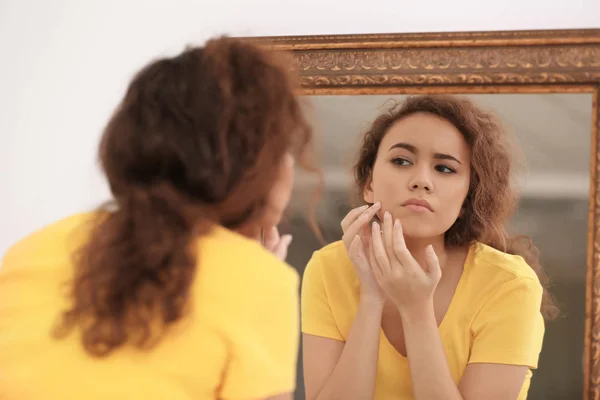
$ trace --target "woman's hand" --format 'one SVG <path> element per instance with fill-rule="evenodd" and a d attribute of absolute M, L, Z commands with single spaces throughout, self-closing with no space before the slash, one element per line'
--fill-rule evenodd
<path fill-rule="evenodd" d="M 370 242 L 369 223 L 379 210 L 382 205 L 378 202 L 371 206 L 364 206 L 356 208 L 350 211 L 342 221 L 341 225 L 344 233 L 342 238 L 348 255 L 354 267 L 355 271 L 360 283 L 360 291 L 361 300 L 371 301 L 383 303 L 384 299 L 384 295 L 375 278 L 367 255 Z"/>
<path fill-rule="evenodd" d="M 433 294 L 441 277 L 441 271 L 438 259 L 431 245 L 426 248 L 426 256 L 427 264 L 424 269 L 412 256 L 405 243 L 401 224 L 399 220 L 392 222 L 391 213 L 385 212 L 382 231 L 378 223 L 374 222 L 372 228 L 372 248 L 370 252 L 370 265 L 379 284 L 390 299 L 398 308 L 401 313 L 415 309 L 422 310 L 424 306 L 432 305 Z"/>
<path fill-rule="evenodd" d="M 288 251 L 289 246 L 292 240 L 292 236 L 288 234 L 280 236 L 278 229 L 275 225 L 269 229 L 263 230 L 262 235 L 261 242 L 263 246 L 281 260 L 285 261 Z"/>

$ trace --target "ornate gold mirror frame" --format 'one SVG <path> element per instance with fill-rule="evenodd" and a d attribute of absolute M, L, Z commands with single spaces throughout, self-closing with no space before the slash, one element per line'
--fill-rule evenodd
<path fill-rule="evenodd" d="M 470 93 L 537 93 L 584 92 L 593 93 L 593 114 L 590 148 L 591 153 L 588 227 L 587 278 L 585 342 L 584 399 L 600 399 L 600 153 L 598 147 L 600 136 L 600 29 L 589 30 L 517 31 L 454 33 L 353 35 L 272 37 L 250 38 L 275 49 L 289 51 L 289 55 L 300 73 L 303 95 L 344 94 Z"/>

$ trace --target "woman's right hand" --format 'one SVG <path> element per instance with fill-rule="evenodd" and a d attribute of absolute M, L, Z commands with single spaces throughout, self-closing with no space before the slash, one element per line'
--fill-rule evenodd
<path fill-rule="evenodd" d="M 370 222 L 372 219 L 381 208 L 381 204 L 377 202 L 371 206 L 364 206 L 353 209 L 346 215 L 341 224 L 344 233 L 342 238 L 348 255 L 353 265 L 360 283 L 360 292 L 361 300 L 366 300 L 378 302 L 383 302 L 385 297 L 374 276 L 369 261 L 369 246 L 371 242 L 371 237 Z"/>

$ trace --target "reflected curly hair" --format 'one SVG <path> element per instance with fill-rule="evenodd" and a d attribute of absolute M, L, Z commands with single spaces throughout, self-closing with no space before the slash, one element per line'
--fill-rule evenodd
<path fill-rule="evenodd" d="M 282 55 L 264 50 L 247 41 L 222 37 L 209 40 L 204 47 L 190 47 L 175 57 L 158 59 L 143 68 L 132 80 L 121 103 L 107 125 L 100 144 L 100 160 L 115 200 L 102 206 L 93 221 L 89 238 L 75 256 L 75 276 L 71 286 L 72 307 L 64 312 L 55 335 L 63 337 L 76 326 L 81 329 L 84 348 L 92 355 L 105 356 L 126 343 L 132 343 L 140 348 L 152 346 L 170 325 L 179 320 L 185 312 L 197 265 L 198 250 L 192 245 L 199 236 L 207 234 L 215 223 L 233 229 L 258 220 L 266 211 L 266 199 L 278 177 L 278 168 L 287 152 L 294 154 L 299 166 L 320 176 L 319 170 L 311 164 L 312 131 L 303 114 L 295 91 L 297 83 Z"/>
<path fill-rule="evenodd" d="M 462 134 L 471 149 L 471 182 L 463 207 L 463 214 L 445 234 L 446 246 L 467 246 L 477 240 L 501 251 L 522 256 L 535 272 L 544 288 L 542 303 L 542 313 L 546 319 L 553 319 L 558 316 L 559 310 L 554 300 L 548 291 L 549 280 L 540 263 L 538 250 L 526 236 L 509 237 L 504 227 L 505 223 L 515 210 L 517 203 L 517 196 L 512 181 L 512 147 L 507 133 L 498 119 L 492 114 L 483 111 L 467 98 L 446 95 L 409 96 L 405 101 L 392 107 L 389 111 L 379 116 L 364 135 L 358 158 L 354 166 L 354 175 L 359 197 L 371 178 L 380 143 L 393 124 L 405 117 L 415 113 L 428 113 L 441 117 L 453 124 Z"/>

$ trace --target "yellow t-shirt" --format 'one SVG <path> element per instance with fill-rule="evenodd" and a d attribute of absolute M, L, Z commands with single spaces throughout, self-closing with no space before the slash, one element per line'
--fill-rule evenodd
<path fill-rule="evenodd" d="M 81 346 L 77 331 L 63 340 L 52 339 L 51 330 L 59 314 L 69 303 L 63 294 L 64 284 L 72 275 L 73 267 L 70 261 L 71 245 L 82 237 L 73 233 L 87 218 L 85 214 L 68 218 L 34 233 L 15 245 L 7 252 L 0 270 L 0 400 L 133 399 L 156 400 L 211 399 L 258 399 L 294 390 L 299 336 L 298 275 L 292 268 L 262 248 L 260 244 L 220 227 L 199 240 L 199 257 L 196 277 L 191 289 L 191 306 L 189 314 L 169 329 L 157 346 L 149 350 L 122 347 L 107 358 L 92 358 Z"/>
<path fill-rule="evenodd" d="M 531 369 L 536 369 L 545 330 L 543 319 L 540 312 L 542 288 L 535 273 L 520 256 L 506 254 L 480 243 L 470 247 L 462 275 L 448 310 L 439 328 L 453 380 L 458 384 L 468 363 L 497 363 L 529 366 L 529 370 L 519 398 L 525 399 L 530 385 Z M 342 242 L 335 242 L 314 253 L 305 270 L 302 285 L 302 333 L 343 341 L 347 339 L 358 307 L 359 295 L 359 283 Z M 382 330 L 380 336 L 380 345 L 376 381 L 375 400 L 413 398 L 407 358 L 399 354 L 389 342 Z"/>

